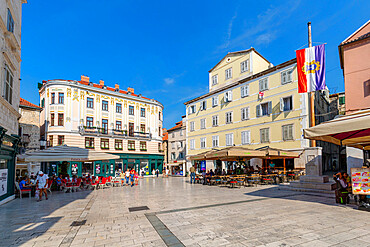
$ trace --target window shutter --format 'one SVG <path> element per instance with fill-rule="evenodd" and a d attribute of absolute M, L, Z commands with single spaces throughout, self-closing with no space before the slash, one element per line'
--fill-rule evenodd
<path fill-rule="evenodd" d="M 229 101 L 232 101 L 232 91 L 229 91 Z"/>
<path fill-rule="evenodd" d="M 265 81 L 264 85 L 264 89 L 267 90 L 268 88 L 268 79 L 266 79 L 268 78 L 264 79 L 264 83 Z"/>
<path fill-rule="evenodd" d="M 284 99 L 282 98 L 280 98 L 280 111 L 284 111 Z"/>
<path fill-rule="evenodd" d="M 246 110 L 246 118 L 249 119 L 249 107 L 247 107 Z"/>
<path fill-rule="evenodd" d="M 271 114 L 272 112 L 272 103 L 270 100 L 268 103 L 268 114 Z"/>
<path fill-rule="evenodd" d="M 244 86 L 242 86 L 241 89 L 241 97 L 242 97 L 246 96 L 244 94 Z"/>
<path fill-rule="evenodd" d="M 263 91 L 263 81 L 259 81 L 259 92 Z"/>
<path fill-rule="evenodd" d="M 289 125 L 289 139 L 293 139 L 293 125 Z"/>
<path fill-rule="evenodd" d="M 285 80 L 286 76 L 285 78 L 286 72 L 284 71 L 282 72 L 281 73 L 281 83 L 284 84 L 286 83 L 286 78 Z"/>
<path fill-rule="evenodd" d="M 247 97 L 248 95 L 249 97 L 249 85 L 247 85 L 246 88 L 246 93 L 245 91 Z"/>
<path fill-rule="evenodd" d="M 207 108 L 207 101 L 204 101 L 204 110 L 208 109 Z"/>
<path fill-rule="evenodd" d="M 249 144 L 250 144 L 250 131 L 247 131 L 247 136 L 246 140 L 247 138 L 246 143 Z"/>
<path fill-rule="evenodd" d="M 224 95 L 224 102 L 227 102 L 228 100 L 228 92 L 225 92 Z"/>

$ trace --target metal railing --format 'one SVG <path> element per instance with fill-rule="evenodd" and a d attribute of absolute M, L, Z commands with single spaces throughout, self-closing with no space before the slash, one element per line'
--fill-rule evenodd
<path fill-rule="evenodd" d="M 121 130 L 113 129 L 109 129 L 98 127 L 83 126 L 79 126 L 79 133 L 82 135 L 90 135 L 105 136 L 103 135 L 117 137 L 122 137 L 131 138 L 129 137 L 144 139 L 151 139 L 152 137 L 151 133 L 137 132 L 133 131 Z"/>

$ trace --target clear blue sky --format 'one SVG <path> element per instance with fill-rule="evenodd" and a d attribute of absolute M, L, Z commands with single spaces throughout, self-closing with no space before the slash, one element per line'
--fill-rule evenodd
<path fill-rule="evenodd" d="M 159 101 L 165 106 L 164 115 L 166 129 L 172 127 L 185 113 L 184 102 L 208 91 L 208 71 L 228 52 L 247 49 L 252 46 L 275 65 L 294 58 L 296 49 L 307 47 L 307 22 L 311 20 L 314 44 L 327 43 L 327 84 L 331 92 L 339 92 L 344 90 L 342 71 L 339 64 L 338 47 L 339 43 L 361 26 L 369 19 L 370 1 L 298 1 L 221 1 L 217 0 L 201 1 L 189 1 L 93 0 L 68 0 L 52 1 L 30 0 L 23 7 L 21 85 L 21 97 L 39 105 L 37 83 L 49 79 L 66 79 L 79 80 L 82 74 L 89 75 L 91 81 L 96 82 L 102 79 L 111 87 L 116 83 L 120 84 L 121 88 L 134 87 L 135 92 Z"/>

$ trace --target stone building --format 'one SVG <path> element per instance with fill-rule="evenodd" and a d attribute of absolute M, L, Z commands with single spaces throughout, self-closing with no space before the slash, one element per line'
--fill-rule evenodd
<path fill-rule="evenodd" d="M 54 172 L 58 174 L 75 174 L 79 176 L 88 173 L 97 176 L 111 176 L 121 169 L 134 169 L 138 172 L 144 170 L 147 175 L 151 174 L 153 169 L 163 170 L 162 132 L 163 126 L 163 105 L 157 101 L 135 93 L 133 87 L 123 91 L 116 83 L 114 88 L 107 86 L 101 79 L 98 84 L 91 82 L 89 77 L 81 75 L 81 80 L 48 80 L 39 85 L 40 104 L 43 109 L 40 116 L 41 128 L 41 134 L 48 142 L 48 146 L 65 145 L 83 148 L 115 154 L 120 156 L 120 160 L 105 160 L 90 162 L 57 162 L 46 166 L 47 172 Z"/>
<path fill-rule="evenodd" d="M 171 175 L 185 176 L 187 171 L 186 160 L 186 122 L 182 120 L 182 121 L 176 123 L 176 125 L 168 130 L 168 154 L 167 152 L 168 158 L 168 166 Z M 182 117 L 185 118 L 185 116 Z"/>
<path fill-rule="evenodd" d="M 0 143 L 2 143 L 0 147 L 1 158 L 0 159 L 0 204 L 5 202 L 14 198 L 15 154 L 17 150 L 18 140 L 18 136 L 11 136 L 18 134 L 18 120 L 21 116 L 18 111 L 19 106 L 20 88 L 21 45 L 22 4 L 28 2 L 25 0 L 0 0 L 0 45 L 1 49 L 0 58 L 0 90 L 1 94 L 0 101 Z"/>
<path fill-rule="evenodd" d="M 168 159 L 168 134 L 167 129 L 164 128 L 163 131 L 163 136 L 162 140 L 163 140 L 162 146 L 162 150 L 164 154 L 164 167 L 168 167 L 167 166 L 169 160 Z"/>
<path fill-rule="evenodd" d="M 34 104 L 33 104 L 22 98 L 20 98 L 19 113 L 21 114 L 21 118 L 19 120 L 19 136 L 21 137 L 21 141 L 19 146 L 24 148 L 28 151 L 29 150 L 36 150 L 40 149 L 40 113 L 42 108 Z"/>

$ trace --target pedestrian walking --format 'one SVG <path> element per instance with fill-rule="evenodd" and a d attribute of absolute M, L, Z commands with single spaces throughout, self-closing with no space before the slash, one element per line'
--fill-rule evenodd
<path fill-rule="evenodd" d="M 135 183 L 137 185 L 138 185 L 139 179 L 139 175 L 136 171 L 134 175 Z"/>
<path fill-rule="evenodd" d="M 156 171 L 156 175 L 158 179 L 159 174 L 159 170 L 157 168 Z"/>
<path fill-rule="evenodd" d="M 130 173 L 130 175 L 131 187 L 133 187 L 135 185 L 134 182 L 135 171 L 132 169 Z"/>
<path fill-rule="evenodd" d="M 153 178 L 155 175 L 155 169 L 153 169 L 152 172 Z"/>
<path fill-rule="evenodd" d="M 195 185 L 195 169 L 192 165 L 192 167 L 190 167 L 190 179 L 191 177 L 190 181 L 191 185 L 193 182 Z"/>
<path fill-rule="evenodd" d="M 125 172 L 126 182 L 127 187 L 129 185 L 130 173 L 129 169 L 127 169 L 127 171 Z"/>
<path fill-rule="evenodd" d="M 36 179 L 36 187 L 39 191 L 39 200 L 37 201 L 41 201 L 42 199 L 42 195 L 45 194 L 45 199 L 48 200 L 47 192 L 46 190 L 48 182 L 48 175 L 45 174 L 41 171 L 40 170 Z"/>
<path fill-rule="evenodd" d="M 125 185 L 124 184 L 125 176 L 125 172 L 124 174 L 123 169 L 120 174 L 121 186 Z"/>

